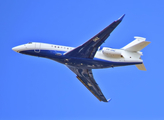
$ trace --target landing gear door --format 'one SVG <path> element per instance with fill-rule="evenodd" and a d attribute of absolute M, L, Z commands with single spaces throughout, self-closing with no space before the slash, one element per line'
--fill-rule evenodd
<path fill-rule="evenodd" d="M 40 51 L 41 43 L 35 43 L 35 47 L 34 52 L 39 53 L 40 53 Z"/>

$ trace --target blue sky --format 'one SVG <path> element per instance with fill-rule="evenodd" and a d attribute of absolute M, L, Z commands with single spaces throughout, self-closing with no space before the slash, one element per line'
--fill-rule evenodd
<path fill-rule="evenodd" d="M 162 50 L 164 42 L 163 32 L 164 24 L 164 10 L 163 6 L 164 2 L 161 0 L 156 1 L 154 0 L 117 0 L 113 1 L 103 0 L 85 0 L 81 1 L 73 0 L 64 0 L 60 1 L 54 0 L 1 0 L 0 3 L 0 48 L 1 52 L 0 67 L 0 120 L 52 120 L 56 119 L 61 120 L 65 119 L 72 120 L 83 119 L 88 120 L 92 119 L 97 120 L 139 120 L 164 120 L 164 97 L 163 62 L 163 54 Z M 94 77 L 99 85 L 106 98 L 112 98 L 112 102 L 108 103 L 99 102 L 77 79 L 75 74 L 63 65 L 51 60 L 43 58 L 29 56 L 17 53 L 11 50 L 12 47 L 30 42 L 40 42 L 64 45 L 75 47 L 83 43 L 92 37 L 112 22 L 118 19 L 122 14 L 126 14 L 126 16 L 117 28 L 112 32 L 110 36 L 103 45 L 104 46 L 115 48 L 120 48 L 134 40 L 134 36 L 139 36 L 147 38 L 147 41 L 151 41 L 151 44 L 142 50 L 143 54 L 142 58 L 147 69 L 147 71 L 140 71 L 134 66 L 119 67 L 115 68 L 93 70 Z"/>

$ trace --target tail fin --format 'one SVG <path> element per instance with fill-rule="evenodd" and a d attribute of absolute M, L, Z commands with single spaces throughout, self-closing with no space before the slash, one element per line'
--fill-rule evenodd
<path fill-rule="evenodd" d="M 146 69 L 143 63 L 141 64 L 136 65 L 136 67 L 140 70 L 146 71 Z"/>
<path fill-rule="evenodd" d="M 136 38 L 136 39 L 121 49 L 123 49 L 127 51 L 140 51 L 141 50 L 149 44 L 151 42 L 146 41 L 145 42 L 146 38 L 140 37 L 133 37 Z"/>
<path fill-rule="evenodd" d="M 135 52 L 140 52 L 141 53 L 138 57 L 141 59 L 140 57 L 142 54 L 140 51 L 141 50 L 149 44 L 151 42 L 146 41 L 145 42 L 146 38 L 140 37 L 133 37 L 136 39 L 124 47 L 122 49 L 126 50 L 124 51 Z M 141 64 L 137 64 L 136 66 L 139 70 L 143 70 L 146 71 L 146 69 L 143 63 Z"/>

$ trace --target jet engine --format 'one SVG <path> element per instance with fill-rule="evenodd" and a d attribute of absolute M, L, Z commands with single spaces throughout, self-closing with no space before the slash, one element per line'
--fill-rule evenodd
<path fill-rule="evenodd" d="M 105 56 L 112 57 L 122 57 L 121 52 L 121 50 L 115 49 L 104 47 L 103 46 L 102 52 Z"/>

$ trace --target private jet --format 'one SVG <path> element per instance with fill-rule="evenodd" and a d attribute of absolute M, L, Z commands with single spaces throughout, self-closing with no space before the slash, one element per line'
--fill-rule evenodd
<path fill-rule="evenodd" d="M 142 54 L 141 50 L 149 44 L 150 42 L 146 41 L 146 38 L 135 36 L 135 40 L 120 49 L 115 49 L 107 47 L 103 47 L 101 46 L 110 35 L 113 30 L 119 25 L 123 18 L 124 18 L 125 14 L 122 16 L 117 20 L 113 22 L 100 32 L 80 46 L 73 48 L 75 47 L 64 46 L 60 45 L 43 43 L 37 42 L 32 42 L 14 47 L 11 49 L 19 53 L 46 58 L 56 61 L 63 64 L 76 74 L 77 79 L 96 97 L 99 101 L 107 102 L 111 100 L 112 99 L 106 99 L 98 85 L 95 80 L 93 76 L 92 69 L 112 68 L 114 67 L 132 65 L 136 65 L 136 67 L 140 70 L 146 70 L 146 69 L 141 58 Z"/>

